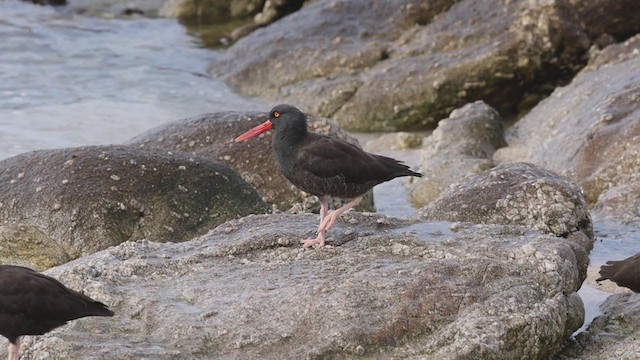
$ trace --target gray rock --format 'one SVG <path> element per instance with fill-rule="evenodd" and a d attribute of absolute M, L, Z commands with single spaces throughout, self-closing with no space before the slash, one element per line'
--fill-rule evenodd
<path fill-rule="evenodd" d="M 134 358 L 173 359 L 253 358 L 257 359 L 352 358 L 509 358 L 548 359 L 558 351 L 562 343 L 583 321 L 583 305 L 576 293 L 581 283 L 579 260 L 587 254 L 584 248 L 566 240 L 514 226 L 479 225 L 409 222 L 372 214 L 353 213 L 332 230 L 329 245 L 321 250 L 301 250 L 298 239 L 313 235 L 318 216 L 288 214 L 253 216 L 227 222 L 204 236 L 184 243 L 164 244 L 148 241 L 128 242 L 58 267 L 48 272 L 70 286 L 112 306 L 117 316 L 99 321 L 75 321 L 42 337 L 26 337 L 25 358 L 129 359 Z"/>
<path fill-rule="evenodd" d="M 166 0 L 158 12 L 160 16 L 178 18 L 180 22 L 188 27 L 192 26 L 197 29 L 197 34 L 207 46 L 227 45 L 259 28 L 270 24 L 284 16 L 300 9 L 305 1 L 300 0 Z"/>
<path fill-rule="evenodd" d="M 515 224 L 558 236 L 567 236 L 572 233 L 583 232 L 593 241 L 593 228 L 584 197 L 578 187 L 554 173 L 526 163 L 510 163 L 500 165 L 476 176 L 470 177 L 450 188 L 438 199 L 422 209 L 422 217 L 429 220 L 461 221 L 482 224 Z"/>
<path fill-rule="evenodd" d="M 272 132 L 240 144 L 233 142 L 237 136 L 267 120 L 266 113 L 252 112 L 218 112 L 178 121 L 159 126 L 131 140 L 128 144 L 140 147 L 184 151 L 222 162 L 240 174 L 244 180 L 255 187 L 265 202 L 272 206 L 274 211 L 290 211 L 299 212 L 319 210 L 319 202 L 317 198 L 306 193 L 292 185 L 279 171 L 271 147 Z M 342 130 L 332 120 L 310 116 L 309 121 L 309 130 L 341 139 L 359 146 L 358 141 Z M 359 207 L 359 211 L 373 211 L 373 194 L 369 192 Z M 334 199 L 334 206 L 344 204 L 344 200 Z"/>
<path fill-rule="evenodd" d="M 640 11 L 636 0 L 604 0 L 583 2 L 567 0 L 548 2 L 543 1 L 425 0 L 318 0 L 267 27 L 257 30 L 239 41 L 211 65 L 210 72 L 241 93 L 274 102 L 290 102 L 307 111 L 334 118 L 348 130 L 381 131 L 423 129 L 443 118 L 455 108 L 479 99 L 485 100 L 505 115 L 510 116 L 531 106 L 529 102 L 547 94 L 549 88 L 565 82 L 582 66 L 588 49 L 607 33 L 620 39 L 640 31 Z"/>
<path fill-rule="evenodd" d="M 31 152 L 0 161 L 0 233 L 8 234 L 1 236 L 0 252 L 3 256 L 3 261 L 20 259 L 29 265 L 41 269 L 127 241 L 150 237 L 160 241 L 184 241 L 201 234 L 227 220 L 255 213 L 265 213 L 268 209 L 257 193 L 233 171 L 222 164 L 200 157 L 183 153 L 169 153 L 165 151 L 118 146 L 96 146 Z"/>
<path fill-rule="evenodd" d="M 453 111 L 448 118 L 440 121 L 437 128 L 423 143 L 419 168 L 423 172 L 423 177 L 415 180 L 411 183 L 409 192 L 413 205 L 421 207 L 435 200 L 452 184 L 467 176 L 478 174 L 495 166 L 492 160 L 492 156 L 496 149 L 506 145 L 502 124 L 502 120 L 495 110 L 481 101 L 478 101 Z"/>
<path fill-rule="evenodd" d="M 201 25 L 215 24 L 217 22 L 228 22 L 232 20 L 242 19 L 246 19 L 258 13 L 264 5 L 265 0 L 207 0 L 203 1 L 183 0 L 166 0 L 158 12 L 160 16 L 177 18 L 186 23 L 196 23 L 200 22 Z"/>
<path fill-rule="evenodd" d="M 570 359 L 595 360 L 634 360 L 640 358 L 640 339 L 637 335 L 640 331 L 640 295 L 631 293 L 611 295 L 600 307 L 604 314 L 595 318 L 589 326 L 586 331 L 577 335 L 575 341 L 570 342 L 557 358 L 561 360 Z"/>
<path fill-rule="evenodd" d="M 376 138 L 366 141 L 365 146 L 368 152 L 373 152 L 378 153 L 393 150 L 406 150 L 419 148 L 423 143 L 423 136 L 417 133 L 401 132 L 396 132 L 392 133 L 381 134 L 379 137 L 375 133 Z M 361 136 L 366 136 L 365 134 L 361 134 Z"/>
<path fill-rule="evenodd" d="M 640 176 L 640 112 L 637 107 L 640 102 L 640 34 L 623 44 L 613 45 L 594 55 L 590 64 L 566 87 L 556 89 L 552 95 L 537 106 L 508 132 L 507 140 L 510 145 L 497 151 L 494 158 L 497 162 L 526 161 L 562 174 L 577 183 L 584 191 L 588 204 L 595 207 L 594 217 L 612 219 L 625 223 L 640 224 Z"/>

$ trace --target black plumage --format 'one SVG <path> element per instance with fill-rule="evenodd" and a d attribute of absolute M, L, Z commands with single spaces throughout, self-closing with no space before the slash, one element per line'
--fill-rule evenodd
<path fill-rule="evenodd" d="M 615 283 L 619 286 L 626 287 L 637 293 L 640 293 L 640 253 L 623 260 L 611 261 L 607 261 L 605 265 L 602 265 L 599 272 L 600 276 L 596 281 L 598 282 L 606 280 L 609 280 Z"/>
<path fill-rule="evenodd" d="M 114 314 L 105 304 L 95 301 L 87 296 L 66 287 L 55 279 L 37 272 L 25 267 L 9 265 L 0 265 L 0 334 L 9 339 L 9 360 L 18 359 L 19 344 L 20 337 L 24 335 L 41 335 L 65 324 L 71 320 L 89 316 L 113 316 Z"/>
<path fill-rule="evenodd" d="M 316 244 L 324 245 L 324 232 L 329 229 L 340 215 L 356 206 L 362 200 L 362 195 L 378 184 L 403 176 L 422 176 L 399 161 L 389 157 L 367 153 L 353 144 L 319 134 L 308 132 L 306 115 L 291 105 L 282 104 L 273 108 L 269 114 L 269 120 L 238 137 L 236 141 L 245 141 L 273 128 L 274 130 L 272 145 L 280 170 L 287 179 L 306 192 L 319 197 L 321 204 L 321 219 L 317 238 L 303 241 L 306 247 Z M 330 196 L 354 199 L 348 204 L 330 213 L 328 209 L 328 200 Z"/>
<path fill-rule="evenodd" d="M 422 176 L 412 171 L 405 165 L 394 159 L 388 157 L 366 153 L 354 145 L 326 136 L 313 133 L 309 133 L 298 145 L 294 156 L 290 158 L 276 151 L 276 155 L 279 166 L 285 177 L 295 185 L 308 193 L 321 197 L 326 195 L 344 198 L 352 198 L 360 196 L 370 190 L 374 186 L 401 176 Z"/>

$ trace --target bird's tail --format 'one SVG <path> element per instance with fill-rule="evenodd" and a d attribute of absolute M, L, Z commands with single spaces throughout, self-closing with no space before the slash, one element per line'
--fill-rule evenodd
<path fill-rule="evenodd" d="M 91 315 L 94 316 L 101 316 L 110 317 L 114 315 L 114 312 L 108 308 L 108 306 L 100 302 L 95 301 L 93 306 Z"/>
<path fill-rule="evenodd" d="M 422 177 L 422 174 L 417 172 L 412 171 L 409 167 L 401 161 L 388 157 L 380 155 L 376 155 L 382 161 L 389 172 L 391 176 L 390 179 L 397 177 L 410 176 L 418 177 Z"/>
<path fill-rule="evenodd" d="M 403 173 L 402 177 L 403 176 L 407 176 L 422 177 L 423 175 L 421 173 L 415 172 L 409 169 L 407 169 L 407 171 Z"/>

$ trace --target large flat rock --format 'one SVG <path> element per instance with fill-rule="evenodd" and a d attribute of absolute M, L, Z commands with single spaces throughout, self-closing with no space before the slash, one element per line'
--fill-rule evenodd
<path fill-rule="evenodd" d="M 317 223 L 316 215 L 254 215 L 225 223 L 202 237 L 184 243 L 128 242 L 48 271 L 66 284 L 112 306 L 117 316 L 107 319 L 82 319 L 41 337 L 29 337 L 24 341 L 26 358 L 130 359 L 135 358 L 174 359 L 251 358 L 272 359 L 295 358 L 427 358 L 448 359 L 471 358 L 511 358 L 548 359 L 556 353 L 565 339 L 583 323 L 583 305 L 576 293 L 581 283 L 586 249 L 568 240 L 513 226 L 410 222 L 372 214 L 349 214 L 331 232 L 328 246 L 319 250 L 303 250 L 297 240 L 312 235 Z"/>

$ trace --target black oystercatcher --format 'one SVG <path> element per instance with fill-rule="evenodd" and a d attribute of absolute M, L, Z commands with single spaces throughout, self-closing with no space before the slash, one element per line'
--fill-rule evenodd
<path fill-rule="evenodd" d="M 623 260 L 615 261 L 607 261 L 605 265 L 602 265 L 599 273 L 601 276 L 595 281 L 599 282 L 605 280 L 609 280 L 615 283 L 619 286 L 626 287 L 637 293 L 640 293 L 640 253 Z"/>
<path fill-rule="evenodd" d="M 307 116 L 298 109 L 290 105 L 282 104 L 274 107 L 269 114 L 269 120 L 234 139 L 238 142 L 245 141 L 271 129 L 275 130 L 272 145 L 280 170 L 289 181 L 306 192 L 316 196 L 320 199 L 320 223 L 316 239 L 301 240 L 305 248 L 318 244 L 321 248 L 325 242 L 325 232 L 331 228 L 339 216 L 357 206 L 362 199 L 362 195 L 376 185 L 403 176 L 412 176 L 421 177 L 422 174 L 409 170 L 409 167 L 392 158 L 368 153 L 353 145 L 343 141 L 307 131 Z M 333 211 L 328 210 L 329 196 L 353 199 L 345 205 Z"/>
<path fill-rule="evenodd" d="M 68 321 L 88 316 L 113 316 L 114 314 L 107 306 L 73 290 L 67 288 L 55 279 L 39 273 L 25 267 L 8 265 L 0 265 L 0 334 L 8 338 L 10 343 L 8 348 L 9 360 L 19 360 L 20 337 L 24 335 L 42 335 L 60 326 L 65 325 Z"/>

